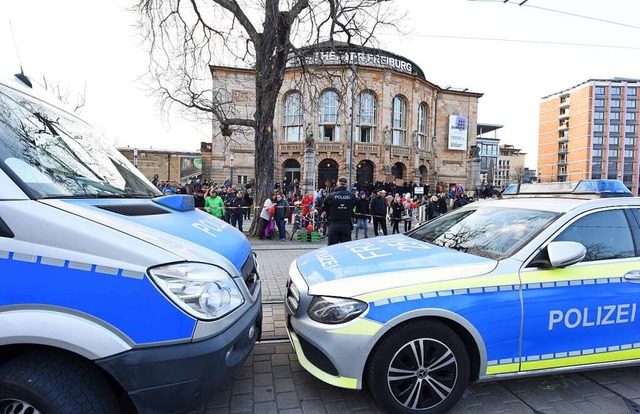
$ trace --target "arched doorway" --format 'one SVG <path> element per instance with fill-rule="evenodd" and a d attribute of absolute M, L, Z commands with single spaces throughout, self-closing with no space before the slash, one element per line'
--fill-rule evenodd
<path fill-rule="evenodd" d="M 283 181 L 286 189 L 290 183 L 296 180 L 300 183 L 300 164 L 297 160 L 293 159 L 287 159 L 283 164 Z"/>
<path fill-rule="evenodd" d="M 356 181 L 360 189 L 364 185 L 373 183 L 373 176 L 374 166 L 373 162 L 368 160 L 364 160 L 357 163 L 356 177 Z"/>
<path fill-rule="evenodd" d="M 396 162 L 392 167 L 391 172 L 394 178 L 394 179 L 398 180 L 398 179 L 402 180 L 404 176 L 405 170 L 406 172 L 406 167 L 403 163 L 399 162 Z"/>
<path fill-rule="evenodd" d="M 325 188 L 327 181 L 329 184 L 329 186 L 333 186 L 337 182 L 338 176 L 338 165 L 336 161 L 332 159 L 324 159 L 319 163 L 318 168 L 318 175 L 317 188 Z"/>

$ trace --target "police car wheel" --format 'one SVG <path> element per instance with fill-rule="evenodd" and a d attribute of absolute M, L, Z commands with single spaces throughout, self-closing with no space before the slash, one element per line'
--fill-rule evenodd
<path fill-rule="evenodd" d="M 117 398 L 97 368 L 76 358 L 63 354 L 40 351 L 23 355 L 0 366 L 0 414 L 58 414 L 91 412 L 97 414 L 117 414 L 121 412 Z"/>
<path fill-rule="evenodd" d="M 444 413 L 451 409 L 465 390 L 469 377 L 469 358 L 463 342 L 451 329 L 442 323 L 434 320 L 413 320 L 405 323 L 385 336 L 375 348 L 368 371 L 368 382 L 370 390 L 379 402 L 392 413 L 418 413 L 429 414 Z"/>

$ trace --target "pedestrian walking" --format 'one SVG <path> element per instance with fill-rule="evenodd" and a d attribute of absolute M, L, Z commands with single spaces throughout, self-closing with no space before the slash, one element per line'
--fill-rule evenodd
<path fill-rule="evenodd" d="M 377 236 L 379 235 L 379 227 L 381 228 L 384 235 L 387 235 L 386 217 L 387 213 L 387 202 L 385 196 L 386 193 L 385 190 L 379 190 L 374 198 L 373 196 L 370 203 L 370 212 L 372 216 L 373 222 L 374 235 Z"/>
<path fill-rule="evenodd" d="M 236 194 L 236 198 L 230 202 L 230 222 L 231 226 L 236 227 L 243 233 L 243 226 L 244 206 L 245 208 L 244 199 L 244 195 L 242 191 L 238 191 Z"/>
<path fill-rule="evenodd" d="M 355 239 L 359 239 L 359 230 L 363 230 L 364 234 L 364 238 L 368 238 L 367 231 L 367 222 L 370 217 L 370 209 L 369 200 L 367 200 L 365 191 L 361 191 L 360 196 L 357 200 L 355 205 L 356 221 L 355 235 Z"/>

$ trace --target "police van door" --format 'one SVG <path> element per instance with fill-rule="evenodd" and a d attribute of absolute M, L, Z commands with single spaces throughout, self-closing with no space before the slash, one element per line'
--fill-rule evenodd
<path fill-rule="evenodd" d="M 532 260 L 525 264 L 520 273 L 522 284 L 523 310 L 524 314 L 522 333 L 521 360 L 521 371 L 538 370 L 635 359 L 640 357 L 640 282 L 639 233 L 638 221 L 630 208 L 616 208 L 583 214 L 570 222 L 552 237 L 550 241 L 574 241 L 582 243 L 587 249 L 586 256 L 581 262 L 565 268 L 553 269 L 543 269 L 534 265 L 536 259 L 544 258 L 546 248 Z"/>

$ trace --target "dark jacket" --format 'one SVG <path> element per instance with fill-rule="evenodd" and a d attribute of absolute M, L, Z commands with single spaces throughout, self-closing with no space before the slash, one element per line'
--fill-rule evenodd
<path fill-rule="evenodd" d="M 429 220 L 439 216 L 441 213 L 440 214 L 439 202 L 437 202 L 429 201 L 427 209 L 427 215 Z"/>
<path fill-rule="evenodd" d="M 276 222 L 280 220 L 285 220 L 288 215 L 289 205 L 288 201 L 284 198 L 281 199 L 281 200 L 276 203 L 275 202 L 276 209 L 275 207 L 274 219 Z"/>
<path fill-rule="evenodd" d="M 447 213 L 447 203 L 444 197 L 438 199 L 438 204 L 440 213 L 443 214 Z"/>
<path fill-rule="evenodd" d="M 244 212 L 242 207 L 244 207 L 245 206 L 244 199 L 236 196 L 230 203 L 229 205 L 230 209 L 230 213 L 237 216 L 243 215 Z"/>
<path fill-rule="evenodd" d="M 327 217 L 330 222 L 351 222 L 353 216 L 353 212 L 356 202 L 356 198 L 353 192 L 347 190 L 345 186 L 340 186 L 326 197 L 323 204 L 323 211 L 326 212 Z"/>
<path fill-rule="evenodd" d="M 392 218 L 396 219 L 400 219 L 404 210 L 404 206 L 402 202 L 398 202 L 394 200 L 391 204 L 391 213 Z"/>
<path fill-rule="evenodd" d="M 358 198 L 355 205 L 356 219 L 367 219 L 370 214 L 370 210 L 369 201 L 365 198 Z"/>
<path fill-rule="evenodd" d="M 370 210 L 372 215 L 382 217 L 386 217 L 387 209 L 387 205 L 385 197 L 376 196 L 372 198 L 370 205 Z"/>

